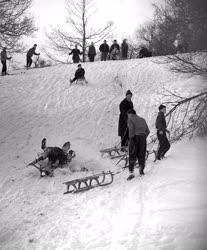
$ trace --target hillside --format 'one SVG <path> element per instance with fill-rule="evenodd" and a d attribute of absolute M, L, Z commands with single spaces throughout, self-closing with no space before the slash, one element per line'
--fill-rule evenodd
<path fill-rule="evenodd" d="M 115 162 L 101 156 L 99 152 L 101 148 L 115 145 L 120 141 L 117 132 L 119 111 L 118 106 L 125 95 L 126 90 L 130 89 L 133 93 L 133 100 L 137 113 L 144 117 L 149 125 L 152 135 L 154 131 L 154 124 L 157 112 L 157 107 L 162 101 L 163 88 L 177 91 L 183 94 L 196 93 L 205 83 L 200 77 L 186 78 L 182 75 L 173 74 L 162 64 L 155 63 L 155 58 L 134 60 L 85 63 L 86 77 L 89 82 L 88 86 L 73 85 L 69 87 L 69 79 L 76 69 L 77 65 L 62 65 L 39 69 L 23 70 L 15 70 L 14 74 L 0 78 L 0 111 L 1 115 L 0 138 L 0 222 L 2 226 L 0 230 L 0 249 L 63 249 L 80 250 L 84 249 L 105 250 L 138 250 L 205 249 L 205 242 L 206 212 L 207 204 L 204 198 L 206 181 L 206 139 L 196 139 L 190 142 L 186 140 L 173 145 L 166 159 L 159 163 L 153 163 L 152 157 L 147 161 L 146 175 L 141 180 L 138 176 L 131 183 L 127 182 L 127 170 L 116 176 L 114 182 L 109 186 L 74 195 L 63 195 L 65 188 L 62 182 L 102 171 L 122 169 L 120 166 L 115 167 Z M 77 155 L 71 165 L 71 169 L 56 169 L 54 178 L 39 178 L 39 172 L 34 168 L 25 168 L 26 164 L 35 158 L 40 149 L 40 142 L 43 137 L 47 137 L 49 145 L 61 146 L 65 141 L 69 140 Z M 82 165 L 89 169 L 88 173 L 78 171 Z"/>

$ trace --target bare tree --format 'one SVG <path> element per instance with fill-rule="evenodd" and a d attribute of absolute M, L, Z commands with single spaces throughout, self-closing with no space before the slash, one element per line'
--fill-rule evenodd
<path fill-rule="evenodd" d="M 33 19 L 27 12 L 31 5 L 32 1 L 33 0 L 0 0 L 0 47 L 6 46 L 14 51 L 17 51 L 22 48 L 22 44 L 19 43 L 20 39 L 26 36 L 30 35 L 36 30 Z"/>
<path fill-rule="evenodd" d="M 50 46 L 52 50 L 61 54 L 65 54 L 70 50 L 72 45 L 77 44 L 81 49 L 83 53 L 83 63 L 85 60 L 87 47 L 92 40 L 96 44 L 103 40 L 108 38 L 111 35 L 113 22 L 109 22 L 102 28 L 95 30 L 90 24 L 90 20 L 92 16 L 95 12 L 95 0 L 66 0 L 67 19 L 68 31 L 64 30 L 61 28 L 52 28 L 51 32 L 46 33 Z M 51 58 L 55 59 L 55 61 L 61 61 L 61 59 L 55 58 L 51 53 L 47 52 L 47 54 Z"/>
<path fill-rule="evenodd" d="M 164 93 L 165 102 L 164 103 L 171 107 L 170 111 L 166 115 L 168 118 L 168 123 L 172 132 L 171 140 L 174 141 L 181 139 L 183 136 L 188 135 L 193 136 L 194 134 L 201 135 L 207 135 L 207 87 L 201 87 L 200 91 L 193 95 L 186 96 L 182 96 L 174 91 L 165 90 Z M 198 76 L 202 78 L 206 81 L 207 79 L 207 52 L 195 52 L 197 53 L 178 54 L 166 57 L 165 64 L 167 63 L 172 71 L 180 74 L 184 74 L 189 77 Z"/>

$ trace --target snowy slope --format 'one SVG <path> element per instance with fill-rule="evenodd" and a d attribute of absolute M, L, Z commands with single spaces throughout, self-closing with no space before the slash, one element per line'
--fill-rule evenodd
<path fill-rule="evenodd" d="M 40 69 L 32 69 L 23 74 L 23 70 L 16 70 L 16 74 L 0 78 L 0 111 L 1 115 L 0 138 L 0 224 L 0 249 L 93 249 L 97 250 L 182 249 L 205 249 L 206 213 L 207 204 L 204 198 L 206 178 L 206 139 L 201 141 L 197 140 L 190 142 L 186 141 L 173 145 L 167 159 L 159 163 L 154 164 L 151 157 L 147 162 L 146 175 L 142 180 L 138 177 L 130 183 L 126 181 L 127 170 L 116 176 L 113 184 L 104 188 L 98 188 L 84 193 L 73 195 L 63 195 L 65 188 L 62 182 L 105 170 L 120 170 L 119 166 L 115 168 L 115 162 L 100 156 L 99 149 L 117 144 L 119 140 L 117 133 L 117 127 L 119 111 L 118 106 L 124 96 L 127 89 L 131 89 L 136 110 L 141 115 L 145 117 L 153 134 L 157 107 L 162 101 L 162 88 L 175 89 L 181 93 L 195 93 L 200 90 L 204 83 L 201 78 L 186 78 L 170 73 L 166 67 L 155 63 L 153 59 L 87 63 L 84 66 L 89 86 L 69 86 L 69 79 L 76 69 L 76 65 L 63 65 Z M 32 160 L 40 150 L 40 142 L 43 137 L 47 137 L 49 145 L 61 146 L 65 141 L 70 140 L 77 156 L 71 165 L 71 169 L 56 169 L 54 178 L 44 178 L 40 179 L 37 170 L 31 167 L 25 168 L 26 163 Z M 81 166 L 89 167 L 89 173 L 79 172 Z"/>

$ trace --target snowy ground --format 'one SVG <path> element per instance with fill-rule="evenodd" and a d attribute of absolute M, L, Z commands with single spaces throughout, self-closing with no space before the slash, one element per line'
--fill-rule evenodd
<path fill-rule="evenodd" d="M 114 181 L 110 186 L 94 189 L 83 193 L 63 195 L 66 188 L 62 183 L 68 180 L 109 170 L 115 171 L 120 170 L 121 166 L 115 167 L 116 162 L 102 157 L 99 152 L 101 148 L 111 146 L 119 142 L 117 135 L 118 105 L 123 98 L 127 89 L 132 89 L 135 108 L 147 121 L 153 134 L 157 107 L 162 101 L 162 93 L 163 87 L 183 93 L 196 93 L 204 83 L 201 78 L 186 78 L 170 73 L 163 65 L 155 64 L 152 59 L 126 61 L 85 63 L 84 67 L 86 71 L 86 77 L 89 82 L 89 86 L 69 86 L 69 79 L 76 69 L 76 65 L 64 65 L 41 69 L 21 70 L 16 70 L 16 74 L 0 78 L 0 112 L 1 116 L 0 137 L 0 249 L 22 249 L 121 250 L 207 250 L 206 237 L 207 217 L 207 203 L 205 197 L 207 174 L 206 166 L 207 138 L 190 141 L 185 140 L 173 145 L 166 159 L 158 163 L 153 163 L 152 157 L 147 161 L 146 174 L 143 178 L 137 177 L 131 182 L 126 181 L 128 170 L 116 175 Z M 54 178 L 40 178 L 37 170 L 33 167 L 25 168 L 26 163 L 34 159 L 40 150 L 40 142 L 43 137 L 47 137 L 49 145 L 61 146 L 65 141 L 70 140 L 77 156 L 72 163 L 70 169 L 56 169 Z M 89 169 L 88 173 L 78 171 L 83 165 Z"/>

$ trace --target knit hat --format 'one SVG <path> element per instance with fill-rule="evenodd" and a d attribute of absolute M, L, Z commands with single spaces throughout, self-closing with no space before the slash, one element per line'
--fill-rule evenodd
<path fill-rule="evenodd" d="M 126 91 L 126 97 L 128 95 L 132 95 L 132 92 L 129 90 Z"/>
<path fill-rule="evenodd" d="M 161 109 L 166 108 L 166 106 L 161 104 L 159 107 L 159 110 L 163 110 Z"/>

